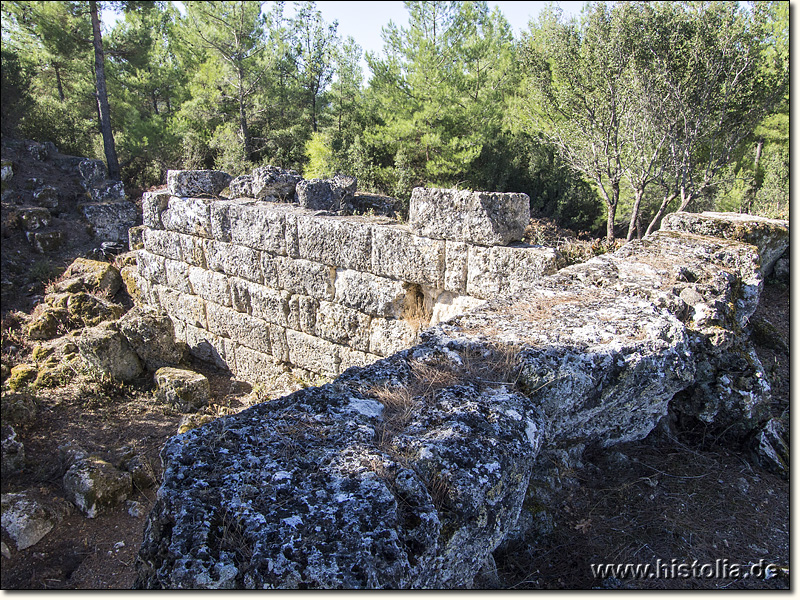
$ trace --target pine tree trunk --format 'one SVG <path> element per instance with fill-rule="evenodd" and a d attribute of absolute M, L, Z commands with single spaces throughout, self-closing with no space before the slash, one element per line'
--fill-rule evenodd
<path fill-rule="evenodd" d="M 93 43 L 95 55 L 95 66 L 97 99 L 100 118 L 100 126 L 110 179 L 120 179 L 120 169 L 116 153 L 110 118 L 110 111 L 107 94 L 104 66 L 104 56 L 97 4 L 96 0 L 89 0 L 93 32 Z"/>

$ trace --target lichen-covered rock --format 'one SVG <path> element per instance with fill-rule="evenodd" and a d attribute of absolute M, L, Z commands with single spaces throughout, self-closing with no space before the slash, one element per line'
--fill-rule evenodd
<path fill-rule="evenodd" d="M 115 242 L 128 242 L 128 230 L 137 224 L 138 216 L 135 204 L 127 200 L 116 200 L 114 201 L 103 201 L 81 204 L 79 207 L 83 215 L 91 227 L 92 235 L 99 240 Z"/>
<path fill-rule="evenodd" d="M 38 374 L 38 368 L 34 365 L 22 363 L 14 366 L 11 369 L 10 375 L 6 382 L 10 389 L 14 391 L 22 389 L 29 384 L 33 382 Z"/>
<path fill-rule="evenodd" d="M 660 228 L 664 231 L 677 231 L 734 240 L 758 247 L 761 274 L 765 276 L 772 272 L 775 263 L 789 245 L 788 220 L 770 219 L 747 214 L 706 212 L 700 213 L 677 212 L 666 215 Z"/>
<path fill-rule="evenodd" d="M 59 198 L 58 191 L 53 186 L 47 185 L 39 188 L 33 192 L 33 201 L 37 206 L 49 209 L 56 209 L 59 204 Z"/>
<path fill-rule="evenodd" d="M 67 313 L 70 323 L 75 327 L 92 327 L 106 321 L 118 319 L 124 312 L 124 308 L 120 305 L 106 300 L 98 296 L 84 292 L 78 292 L 69 296 L 67 303 Z"/>
<path fill-rule="evenodd" d="M 23 550 L 35 545 L 49 533 L 61 519 L 63 511 L 50 506 L 29 492 L 3 493 L 0 502 L 2 514 L 2 527 L 15 543 L 17 550 Z"/>
<path fill-rule="evenodd" d="M 26 238 L 33 248 L 35 252 L 44 254 L 56 251 L 62 246 L 64 239 L 64 234 L 58 230 L 52 231 L 31 231 L 26 233 Z"/>
<path fill-rule="evenodd" d="M 112 322 L 106 322 L 97 326 L 84 329 L 77 341 L 81 357 L 91 366 L 119 381 L 128 382 L 139 376 L 143 371 L 143 366 L 138 355 Z"/>
<path fill-rule="evenodd" d="M 4 476 L 16 474 L 23 470 L 25 463 L 25 457 L 24 444 L 18 439 L 16 431 L 13 426 L 3 423 L 0 427 L 0 470 Z"/>
<path fill-rule="evenodd" d="M 296 186 L 303 179 L 295 170 L 285 170 L 274 166 L 268 165 L 256 168 L 251 174 L 241 175 L 232 180 L 229 186 L 231 198 L 282 199 L 291 200 L 295 193 Z"/>
<path fill-rule="evenodd" d="M 70 265 L 59 280 L 53 284 L 53 292 L 73 292 L 86 291 L 92 293 L 99 293 L 108 297 L 114 296 L 123 284 L 118 269 L 109 263 L 83 258 L 76 258 Z"/>
<path fill-rule="evenodd" d="M 28 337 L 33 340 L 46 340 L 51 339 L 59 335 L 61 327 L 63 327 L 68 317 L 66 308 L 55 308 L 48 307 L 36 311 L 26 329 Z"/>
<path fill-rule="evenodd" d="M 164 448 L 165 476 L 139 552 L 137 588 L 437 588 L 467 586 L 516 518 L 541 436 L 535 412 L 525 408 L 522 398 L 501 386 L 489 387 L 456 383 L 431 394 L 425 368 L 446 373 L 463 367 L 462 356 L 428 348 L 364 370 L 354 369 L 338 384 L 302 391 L 213 422 L 172 439 Z M 405 384 L 417 385 L 418 394 L 403 394 Z"/>
<path fill-rule="evenodd" d="M 167 189 L 171 195 L 185 198 L 209 196 L 215 197 L 219 195 L 221 191 L 231 183 L 231 176 L 221 171 L 209 170 L 167 170 Z"/>
<path fill-rule="evenodd" d="M 210 403 L 210 385 L 208 379 L 201 374 L 189 370 L 170 367 L 162 367 L 156 371 L 154 378 L 157 388 L 155 394 L 159 401 L 171 405 L 184 412 L 192 412 L 203 408 Z"/>
<path fill-rule="evenodd" d="M 52 216 L 50 212 L 47 208 L 39 207 L 34 208 L 28 208 L 20 209 L 18 213 L 18 218 L 23 230 L 29 232 L 38 230 L 46 227 L 50 225 Z"/>
<path fill-rule="evenodd" d="M 487 246 L 506 245 L 513 241 L 521 240 L 530 219 L 530 198 L 524 193 L 474 192 L 466 190 L 417 188 L 412 191 L 409 213 L 409 223 L 413 232 L 420 236 L 457 241 L 462 241 Z"/>
<path fill-rule="evenodd" d="M 175 340 L 175 334 L 173 322 L 164 312 L 151 307 L 135 306 L 117 322 L 117 327 L 144 364 L 147 369 L 154 371 L 162 367 L 179 364 L 183 359 L 186 352 L 185 344 Z"/>
<path fill-rule="evenodd" d="M 312 179 L 308 180 L 302 180 L 296 184 L 296 193 L 299 207 L 315 210 L 326 210 L 335 211 L 339 209 L 338 199 L 334 197 L 329 180 L 321 179 Z"/>
<path fill-rule="evenodd" d="M 132 491 L 132 479 L 130 473 L 119 470 L 110 463 L 98 457 L 91 456 L 76 462 L 68 469 L 63 478 L 63 484 L 66 497 L 81 510 L 84 515 L 89 518 L 94 518 L 99 514 L 125 501 Z"/>

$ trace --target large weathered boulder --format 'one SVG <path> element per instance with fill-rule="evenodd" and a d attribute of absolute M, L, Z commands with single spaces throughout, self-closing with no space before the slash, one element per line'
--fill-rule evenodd
<path fill-rule="evenodd" d="M 81 356 L 88 364 L 115 379 L 124 382 L 132 381 L 143 372 L 143 366 L 138 355 L 125 338 L 118 330 L 113 322 L 106 322 L 97 326 L 84 329 L 77 341 Z"/>
<path fill-rule="evenodd" d="M 170 440 L 164 449 L 165 475 L 154 510 L 150 514 L 139 558 L 137 588 L 438 588 L 467 586 L 516 518 L 541 437 L 536 411 L 526 408 L 523 398 L 501 385 L 458 381 L 466 356 L 428 346 L 351 374 L 336 384 L 302 391 L 191 430 Z"/>
<path fill-rule="evenodd" d="M 295 170 L 285 170 L 274 166 L 268 165 L 256 168 L 251 174 L 241 175 L 232 180 L 229 186 L 231 198 L 239 198 L 274 199 L 291 200 L 295 193 L 296 185 L 303 179 Z"/>
<path fill-rule="evenodd" d="M 167 170 L 167 188 L 170 195 L 181 197 L 198 197 L 217 196 L 231 181 L 231 176 L 225 172 L 212 170 Z"/>
<path fill-rule="evenodd" d="M 409 225 L 414 233 L 421 236 L 454 241 L 462 241 L 487 246 L 502 246 L 522 239 L 530 218 L 530 198 L 524 193 L 475 192 L 464 190 L 424 188 L 418 187 L 412 191 L 409 213 Z"/>
<path fill-rule="evenodd" d="M 74 327 L 91 327 L 99 324 L 105 321 L 115 320 L 122 316 L 124 309 L 121 305 L 111 302 L 95 295 L 84 292 L 79 292 L 74 294 L 70 294 L 67 301 L 67 312 L 69 323 Z"/>
<path fill-rule="evenodd" d="M 86 517 L 93 518 L 108 509 L 112 508 L 125 501 L 131 492 L 132 488 L 132 480 L 130 472 L 121 471 L 108 462 L 98 457 L 91 456 L 77 461 L 68 469 L 63 478 L 63 484 L 66 497 L 81 510 Z"/>
<path fill-rule="evenodd" d="M 157 388 L 155 394 L 159 401 L 173 406 L 181 411 L 188 412 L 196 411 L 208 405 L 211 399 L 209 380 L 201 374 L 189 370 L 170 367 L 162 367 L 156 371 L 154 378 Z"/>
<path fill-rule="evenodd" d="M 79 207 L 84 217 L 90 226 L 93 237 L 98 240 L 128 243 L 128 230 L 137 224 L 138 216 L 135 204 L 127 200 L 114 199 L 81 204 Z"/>
<path fill-rule="evenodd" d="M 329 179 L 320 179 L 302 180 L 297 183 L 296 189 L 297 201 L 301 207 L 313 210 L 321 210 L 338 211 L 351 206 L 357 186 L 357 179 L 351 176 L 337 175 Z"/>
<path fill-rule="evenodd" d="M 155 371 L 162 367 L 180 364 L 184 357 L 186 352 L 185 343 L 175 341 L 174 326 L 170 318 L 162 311 L 146 306 L 135 306 L 117 322 L 118 329 L 123 335 L 149 371 Z"/>

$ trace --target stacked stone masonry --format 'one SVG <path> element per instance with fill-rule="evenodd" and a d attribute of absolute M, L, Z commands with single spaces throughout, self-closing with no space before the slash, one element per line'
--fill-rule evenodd
<path fill-rule="evenodd" d="M 406 226 L 384 217 L 332 216 L 290 204 L 245 198 L 181 197 L 177 177 L 167 190 L 145 194 L 143 205 L 143 249 L 138 252 L 139 284 L 144 300 L 163 309 L 173 318 L 177 337 L 188 344 L 193 354 L 230 370 L 238 377 L 252 382 L 267 381 L 287 368 L 331 378 L 353 366 L 364 366 L 415 344 L 420 330 L 477 307 L 496 295 L 531 290 L 539 278 L 557 270 L 558 252 L 517 243 L 529 218 L 526 195 L 416 189 L 412 198 L 412 212 L 421 216 Z M 465 219 L 432 225 L 437 218 L 431 205 L 444 199 L 466 207 Z"/>

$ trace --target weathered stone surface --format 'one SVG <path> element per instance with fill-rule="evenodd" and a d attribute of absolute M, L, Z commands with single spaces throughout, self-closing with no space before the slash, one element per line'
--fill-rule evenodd
<path fill-rule="evenodd" d="M 64 491 L 67 498 L 80 509 L 86 517 L 93 518 L 125 501 L 132 490 L 132 479 L 130 473 L 119 470 L 110 463 L 98 457 L 91 456 L 76 462 L 68 469 L 63 478 Z"/>
<path fill-rule="evenodd" d="M 177 292 L 169 288 L 162 286 L 153 286 L 159 301 L 159 305 L 167 314 L 188 324 L 197 327 L 205 328 L 207 324 L 205 309 L 205 302 L 197 296 Z"/>
<path fill-rule="evenodd" d="M 215 201 L 211 206 L 211 216 L 213 237 L 218 240 L 280 255 L 286 255 L 285 216 L 293 207 L 286 205 L 259 202 L 251 200 Z"/>
<path fill-rule="evenodd" d="M 66 309 L 60 309 L 47 307 L 40 311 L 38 309 L 34 314 L 32 319 L 26 328 L 26 332 L 29 338 L 33 340 L 44 340 L 51 339 L 58 336 L 67 319 L 67 314 Z"/>
<path fill-rule="evenodd" d="M 189 197 L 218 196 L 221 191 L 231 183 L 231 176 L 224 172 L 211 170 L 167 170 L 167 189 L 171 195 L 185 198 Z"/>
<path fill-rule="evenodd" d="M 468 258 L 466 284 L 466 294 L 477 298 L 488 299 L 501 295 L 510 294 L 528 291 L 538 287 L 537 281 L 546 275 L 554 273 L 558 267 L 559 252 L 552 248 L 516 247 L 490 247 L 470 246 L 468 252 Z"/>
<path fill-rule="evenodd" d="M 150 192 L 144 192 L 142 196 L 142 213 L 143 225 L 148 228 L 155 229 L 164 229 L 161 217 L 162 213 L 167 209 L 171 195 L 168 190 L 164 189 Z"/>
<path fill-rule="evenodd" d="M 338 198 L 335 198 L 329 180 L 321 179 L 312 179 L 308 180 L 303 180 L 297 183 L 296 190 L 297 199 L 300 207 L 312 210 L 322 210 L 337 211 L 339 208 Z"/>
<path fill-rule="evenodd" d="M 432 397 L 410 396 L 408 418 L 397 421 L 392 403 L 385 406 L 354 383 L 342 382 L 293 394 L 209 424 L 168 442 L 163 454 L 166 465 L 164 483 L 148 523 L 139 556 L 137 588 L 438 588 L 468 586 L 488 555 L 516 519 L 539 442 L 537 422 L 518 396 L 502 389 L 479 390 L 470 385 L 455 385 Z M 377 363 L 368 374 L 351 373 L 360 381 L 389 381 L 399 389 L 411 378 L 406 362 L 395 365 Z M 235 541 L 222 531 L 236 532 Z M 242 547 L 249 549 L 243 561 Z"/>
<path fill-rule="evenodd" d="M 315 335 L 329 341 L 346 346 L 365 352 L 369 351 L 369 331 L 370 317 L 357 311 L 346 308 L 338 304 L 321 301 L 315 322 Z"/>
<path fill-rule="evenodd" d="M 273 355 L 263 353 L 244 346 L 237 346 L 235 350 L 235 355 L 236 359 L 234 371 L 237 377 L 256 383 L 272 383 L 285 372 L 285 368 L 281 366 Z"/>
<path fill-rule="evenodd" d="M 176 343 L 173 323 L 167 314 L 152 307 L 142 306 L 135 306 L 117 322 L 117 327 L 144 364 L 147 369 L 153 371 L 165 366 L 176 365 L 182 361 L 187 350 L 183 343 Z"/>
<path fill-rule="evenodd" d="M 330 377 L 336 376 L 339 372 L 339 365 L 340 361 L 339 352 L 341 346 L 327 341 L 323 339 L 292 330 L 287 329 L 285 333 L 288 350 L 289 362 L 301 368 Z"/>
<path fill-rule="evenodd" d="M 99 240 L 128 243 L 128 230 L 137 224 L 138 216 L 135 204 L 126 200 L 110 201 L 81 204 L 79 208 L 91 227 L 93 236 Z"/>
<path fill-rule="evenodd" d="M 755 437 L 755 450 L 757 458 L 765 467 L 778 474 L 785 479 L 789 479 L 790 467 L 788 416 L 785 423 L 781 419 L 770 418 Z"/>
<path fill-rule="evenodd" d="M 139 250 L 144 248 L 144 241 L 143 239 L 145 227 L 144 225 L 140 225 L 129 228 L 128 233 L 128 249 L 131 251 Z"/>
<path fill-rule="evenodd" d="M 234 277 L 239 277 L 257 283 L 262 283 L 264 279 L 261 266 L 261 253 L 248 247 L 235 244 L 230 244 L 209 239 L 205 244 L 208 269 L 221 272 Z"/>
<path fill-rule="evenodd" d="M 486 246 L 502 246 L 521 239 L 530 219 L 530 198 L 524 193 L 473 192 L 464 190 L 416 188 L 412 191 L 409 213 L 409 222 L 412 232 L 418 235 L 430 238 L 469 242 Z"/>
<path fill-rule="evenodd" d="M 676 212 L 666 215 L 662 221 L 661 230 L 683 232 L 734 240 L 753 245 L 758 248 L 762 276 L 766 276 L 771 272 L 776 262 L 789 245 L 788 220 L 770 219 L 746 214 L 705 212 L 699 213 Z"/>
<path fill-rule="evenodd" d="M 393 319 L 373 318 L 370 323 L 370 339 L 369 352 L 384 357 L 388 356 L 408 348 L 415 344 L 417 340 L 418 328 L 401 319 Z"/>
<path fill-rule="evenodd" d="M 15 428 L 9 424 L 3 423 L 0 427 L 0 472 L 4 476 L 16 474 L 22 471 L 25 465 L 25 454 L 24 445 L 18 437 Z"/>
<path fill-rule="evenodd" d="M 58 192 L 55 187 L 48 185 L 39 188 L 33 192 L 33 200 L 36 205 L 42 207 L 49 209 L 56 209 L 59 204 L 59 197 Z"/>
<path fill-rule="evenodd" d="M 78 172 L 81 178 L 81 183 L 84 189 L 88 191 L 92 188 L 97 186 L 108 177 L 108 173 L 105 164 L 102 160 L 92 159 L 82 159 L 77 168 Z"/>
<path fill-rule="evenodd" d="M 485 303 L 484 300 L 464 295 L 455 295 L 450 292 L 442 292 L 436 299 L 430 322 L 430 327 L 456 316 L 466 313 Z"/>
<path fill-rule="evenodd" d="M 76 327 L 91 327 L 99 324 L 103 322 L 117 319 L 123 314 L 124 309 L 121 305 L 110 302 L 100 297 L 84 292 L 79 292 L 74 294 L 70 294 L 67 301 L 67 311 L 69 323 Z"/>
<path fill-rule="evenodd" d="M 112 203 L 126 199 L 126 195 L 123 182 L 118 180 L 105 180 L 94 185 L 88 190 L 91 198 L 94 202 L 101 203 Z"/>
<path fill-rule="evenodd" d="M 257 168 L 250 174 L 241 175 L 230 181 L 230 198 L 282 199 L 291 200 L 294 195 L 296 186 L 302 179 L 296 171 L 283 169 L 269 165 Z"/>
<path fill-rule="evenodd" d="M 122 285 L 121 278 L 118 269 L 109 263 L 82 258 L 76 258 L 66 270 L 60 279 L 53 286 L 54 292 L 74 292 L 85 291 L 93 293 L 99 293 L 111 297 L 115 295 Z"/>
<path fill-rule="evenodd" d="M 312 297 L 300 295 L 294 295 L 290 297 L 288 305 L 289 311 L 287 322 L 288 328 L 304 332 L 313 335 L 315 331 L 316 318 L 316 314 L 319 307 L 319 301 Z"/>
<path fill-rule="evenodd" d="M 70 510 L 57 501 L 50 501 L 33 492 L 25 491 L 17 493 L 4 493 L 0 501 L 2 516 L 2 527 L 15 543 L 17 550 L 24 550 L 40 542 Z"/>
<path fill-rule="evenodd" d="M 168 259 L 159 259 L 163 262 L 165 278 L 160 281 L 154 281 L 171 288 L 179 292 L 190 294 L 194 293 L 192 284 L 190 280 L 190 272 L 194 269 L 213 276 L 225 277 L 219 274 L 192 266 L 185 263 Z"/>
<path fill-rule="evenodd" d="M 346 268 L 361 271 L 370 271 L 371 257 L 371 248 L 373 225 L 367 220 L 343 219 L 339 217 L 317 217 L 307 214 L 297 215 L 297 229 L 299 257 L 308 260 L 339 268 Z"/>
<path fill-rule="evenodd" d="M 210 332 L 234 340 L 250 348 L 269 355 L 271 351 L 269 331 L 269 324 L 262 320 L 210 302 L 207 307 L 208 328 Z"/>
<path fill-rule="evenodd" d="M 77 341 L 81 356 L 88 364 L 115 379 L 124 382 L 132 381 L 142 373 L 142 364 L 137 354 L 124 337 L 116 328 L 114 323 L 107 322 L 97 326 L 84 329 Z"/>
<path fill-rule="evenodd" d="M 176 338 L 185 343 L 189 349 L 190 354 L 202 360 L 215 365 L 222 369 L 233 370 L 235 365 L 232 349 L 235 345 L 231 341 L 203 329 L 185 323 L 177 319 L 173 319 Z"/>
<path fill-rule="evenodd" d="M 321 300 L 332 300 L 334 296 L 334 285 L 335 269 L 326 265 L 305 260 L 286 257 L 272 257 L 267 254 L 263 254 L 263 270 L 265 274 L 265 284 L 288 291 L 293 294 L 301 294 Z M 266 274 L 270 271 L 274 274 L 269 280 Z"/>
<path fill-rule="evenodd" d="M 38 368 L 34 365 L 25 363 L 21 363 L 11 368 L 9 376 L 7 380 L 7 384 L 11 390 L 16 391 L 20 390 L 24 388 L 35 380 L 38 374 Z"/>
<path fill-rule="evenodd" d="M 371 315 L 389 318 L 401 317 L 406 294 L 406 290 L 403 282 L 366 273 L 345 269 L 337 269 L 334 284 L 336 302 L 353 309 Z"/>
<path fill-rule="evenodd" d="M 17 393 L 13 392 L 4 392 L 0 400 L 0 414 L 3 424 L 13 426 L 20 426 L 29 425 L 35 418 L 38 412 L 37 403 L 35 397 L 26 393 Z"/>
<path fill-rule="evenodd" d="M 445 245 L 443 241 L 430 239 L 413 235 L 405 226 L 385 226 L 373 228 L 372 247 L 371 268 L 367 270 L 375 274 L 413 283 L 432 286 L 441 289 L 443 285 L 444 271 Z"/>
<path fill-rule="evenodd" d="M 212 238 L 212 230 L 210 208 L 211 200 L 206 198 L 185 198 L 173 196 L 169 198 L 167 208 L 159 215 L 164 229 L 181 233 L 208 238 Z"/>
<path fill-rule="evenodd" d="M 50 211 L 46 208 L 36 207 L 38 208 L 28 208 L 20 209 L 18 213 L 18 217 L 21 226 L 24 231 L 35 231 L 46 227 L 50 225 L 52 217 Z"/>
<path fill-rule="evenodd" d="M 146 251 L 167 258 L 205 268 L 206 264 L 204 249 L 209 240 L 174 232 L 151 229 L 146 229 L 144 237 L 144 246 Z"/>
<path fill-rule="evenodd" d="M 154 378 L 157 388 L 155 393 L 158 400 L 164 403 L 171 405 L 184 412 L 193 412 L 203 408 L 210 403 L 210 387 L 208 379 L 201 374 L 189 370 L 170 367 L 162 367 L 156 371 Z"/>

